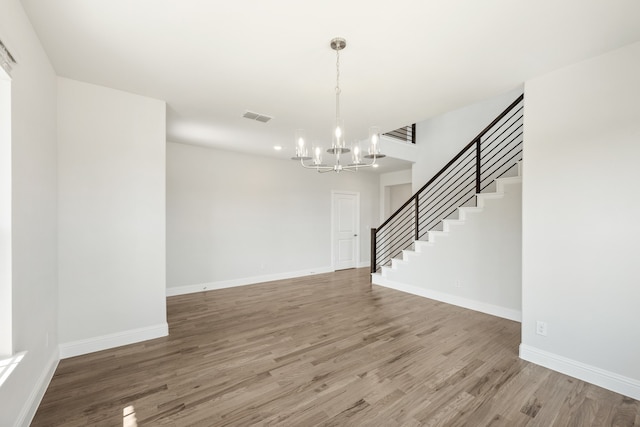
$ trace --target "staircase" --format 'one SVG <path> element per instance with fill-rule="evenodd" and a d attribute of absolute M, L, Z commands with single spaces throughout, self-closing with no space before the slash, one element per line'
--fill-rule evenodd
<path fill-rule="evenodd" d="M 495 191 L 477 194 L 477 206 L 458 207 L 456 219 L 449 218 L 442 221 L 442 230 L 430 230 L 425 239 L 414 242 L 414 248 L 403 250 L 401 257 L 392 259 L 390 265 L 382 267 L 381 272 L 372 274 L 372 283 L 517 321 L 521 321 L 521 222 L 522 162 L 516 166 L 517 175 L 510 177 L 502 177 L 495 180 Z"/>
<path fill-rule="evenodd" d="M 520 96 L 394 214 L 377 229 L 372 229 L 372 283 L 393 288 L 518 321 L 521 317 L 521 247 L 522 125 L 523 97 Z"/>

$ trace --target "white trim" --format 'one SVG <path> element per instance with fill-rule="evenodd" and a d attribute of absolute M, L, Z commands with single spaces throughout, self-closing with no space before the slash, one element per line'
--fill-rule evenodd
<path fill-rule="evenodd" d="M 53 352 L 43 371 L 42 371 L 29 395 L 21 409 L 16 420 L 16 426 L 26 426 L 30 425 L 33 419 L 58 365 L 60 359 L 58 350 L 56 348 Z"/>
<path fill-rule="evenodd" d="M 640 381 L 630 378 L 593 366 L 523 344 L 520 344 L 519 351 L 520 358 L 536 364 L 604 388 L 619 393 L 640 401 Z"/>
<path fill-rule="evenodd" d="M 63 359 L 121 346 L 140 342 L 161 337 L 168 335 L 168 325 L 166 322 L 157 325 L 129 330 L 72 342 L 60 344 L 60 358 Z"/>
<path fill-rule="evenodd" d="M 241 286 L 250 285 L 266 282 L 307 276 L 312 275 L 333 272 L 333 267 L 319 267 L 303 270 L 265 275 L 219 281 L 200 284 L 189 285 L 174 287 L 170 287 L 166 289 L 166 297 L 200 292 Z"/>
<path fill-rule="evenodd" d="M 363 262 L 358 262 L 356 268 L 361 268 L 370 267 L 371 264 L 370 261 L 361 261 Z"/>
<path fill-rule="evenodd" d="M 360 258 L 361 231 L 360 228 L 360 193 L 352 191 L 331 190 L 331 265 L 332 271 L 335 271 L 335 218 L 335 194 L 343 194 L 355 196 L 356 200 L 356 221 L 355 228 L 357 233 L 355 241 L 355 245 L 354 268 L 357 268 Z"/>
<path fill-rule="evenodd" d="M 480 312 L 515 321 L 521 322 L 522 316 L 521 311 L 495 305 L 454 295 L 426 289 L 389 280 L 383 277 L 379 274 L 372 274 L 372 283 L 381 286 L 439 301 Z"/>

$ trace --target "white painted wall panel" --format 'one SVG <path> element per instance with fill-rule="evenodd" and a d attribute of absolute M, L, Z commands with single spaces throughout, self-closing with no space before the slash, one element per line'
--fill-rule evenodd
<path fill-rule="evenodd" d="M 57 180 L 56 137 L 56 75 L 18 0 L 1 0 L 0 5 L 0 38 L 19 62 L 12 70 L 11 97 L 11 215 L 12 237 L 11 249 L 12 261 L 12 319 L 13 349 L 15 353 L 27 352 L 17 367 L 0 387 L 0 426 L 12 426 L 18 424 L 28 425 L 58 360 L 57 339 Z"/>
<path fill-rule="evenodd" d="M 60 340 L 66 346 L 74 343 L 166 324 L 165 287 L 165 102 L 63 78 L 58 78 L 59 204 L 59 262 Z"/>
<path fill-rule="evenodd" d="M 416 143 L 417 153 L 413 159 L 414 163 L 412 170 L 412 186 L 413 192 L 417 191 L 456 155 L 522 93 L 522 87 L 518 87 L 506 93 L 423 121 L 416 124 Z"/>
<path fill-rule="evenodd" d="M 617 374 L 635 383 L 635 398 L 640 397 L 640 311 L 638 307 L 640 296 L 640 203 L 638 196 L 640 145 L 640 42 L 529 81 L 525 84 L 525 123 L 524 146 L 525 158 L 523 204 L 523 310 L 522 343 L 529 349 L 586 366 L 599 374 L 585 379 L 594 382 Z M 535 335 L 536 320 L 548 322 L 548 336 Z"/>
<path fill-rule="evenodd" d="M 370 226 L 378 222 L 378 175 L 366 172 L 318 174 L 314 171 L 304 169 L 296 162 L 248 155 L 169 142 L 167 148 L 167 287 L 174 292 L 177 288 L 199 284 L 234 283 L 249 278 L 277 277 L 294 272 L 298 275 L 330 269 L 331 265 L 331 190 L 359 191 L 361 199 L 360 238 L 360 265 L 366 265 L 369 260 Z"/>

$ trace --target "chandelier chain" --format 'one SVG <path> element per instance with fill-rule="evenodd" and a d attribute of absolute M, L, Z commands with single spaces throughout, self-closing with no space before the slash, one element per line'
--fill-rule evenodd
<path fill-rule="evenodd" d="M 336 86 L 335 90 L 336 94 L 336 119 L 337 121 L 340 117 L 340 99 L 339 99 L 341 91 L 340 86 L 340 60 L 339 55 L 340 49 L 336 49 Z"/>

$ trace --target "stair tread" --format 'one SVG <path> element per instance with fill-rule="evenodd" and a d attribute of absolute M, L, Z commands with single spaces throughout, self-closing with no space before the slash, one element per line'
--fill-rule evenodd
<path fill-rule="evenodd" d="M 479 193 L 476 195 L 477 197 L 490 198 L 500 198 L 504 196 L 504 193 L 502 192 L 490 192 L 488 193 Z"/>

